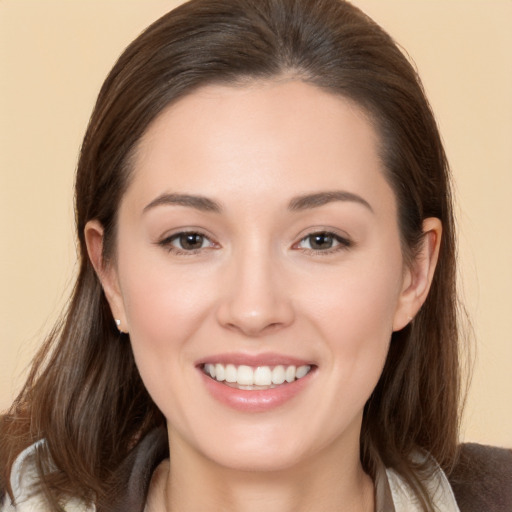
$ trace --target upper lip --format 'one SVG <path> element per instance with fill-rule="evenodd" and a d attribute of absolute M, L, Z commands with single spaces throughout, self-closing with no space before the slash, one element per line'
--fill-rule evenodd
<path fill-rule="evenodd" d="M 205 357 L 197 361 L 196 366 L 202 366 L 205 364 L 232 364 L 236 366 L 243 365 L 254 367 L 263 366 L 276 366 L 280 365 L 287 366 L 294 366 L 313 365 L 314 363 L 308 360 L 286 355 L 275 353 L 249 354 L 243 353 L 225 353 L 223 354 L 217 354 Z"/>

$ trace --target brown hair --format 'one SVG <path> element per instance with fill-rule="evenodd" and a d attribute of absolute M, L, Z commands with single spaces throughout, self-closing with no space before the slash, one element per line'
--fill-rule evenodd
<path fill-rule="evenodd" d="M 381 379 L 365 408 L 361 437 L 361 459 L 366 470 L 372 474 L 379 459 L 405 476 L 416 491 L 426 511 L 433 508 L 417 477 L 410 454 L 419 448 L 432 454 L 442 467 L 448 469 L 455 458 L 459 415 L 459 377 L 454 228 L 447 162 L 436 124 L 415 70 L 386 33 L 353 5 L 341 0 L 193 0 L 164 15 L 135 40 L 120 57 L 102 87 L 83 142 L 76 178 L 76 220 L 79 243 L 80 269 L 69 308 L 36 357 L 28 381 L 8 413 L 3 416 L 0 425 L 0 488 L 9 490 L 8 477 L 14 460 L 21 450 L 42 437 L 47 441 L 37 456 L 42 488 L 55 511 L 61 495 L 72 495 L 101 504 L 114 492 L 111 476 L 132 447 L 153 427 L 164 424 L 164 418 L 142 385 L 129 344 L 116 329 L 100 284 L 87 255 L 83 227 L 90 219 L 98 219 L 105 228 L 104 258 L 115 258 L 116 212 L 130 179 L 131 157 L 143 133 L 165 106 L 209 83 L 238 83 L 254 79 L 271 79 L 290 71 L 300 79 L 355 101 L 367 111 L 379 132 L 385 173 L 396 195 L 404 254 L 411 259 L 422 237 L 422 220 L 434 216 L 443 222 L 443 236 L 438 265 L 427 301 L 410 325 L 393 335 L 390 350 Z"/>

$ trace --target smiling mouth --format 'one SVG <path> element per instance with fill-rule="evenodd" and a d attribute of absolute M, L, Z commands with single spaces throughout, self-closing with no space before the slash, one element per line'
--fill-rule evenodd
<path fill-rule="evenodd" d="M 270 389 L 291 383 L 304 377 L 312 371 L 313 367 L 309 365 L 296 366 L 292 365 L 261 366 L 253 367 L 245 365 L 223 364 L 211 364 L 207 363 L 202 366 L 202 371 L 212 379 L 231 387 L 244 390 L 261 390 Z"/>

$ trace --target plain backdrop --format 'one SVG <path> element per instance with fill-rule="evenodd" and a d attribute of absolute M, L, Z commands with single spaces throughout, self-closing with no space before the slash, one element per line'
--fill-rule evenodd
<path fill-rule="evenodd" d="M 100 85 L 120 52 L 145 26 L 180 2 L 169 0 L 0 0 L 0 410 L 7 408 L 21 386 L 31 358 L 68 298 L 75 270 L 72 188 L 79 146 Z M 405 49 L 418 68 L 439 123 L 455 178 L 459 232 L 461 292 L 474 327 L 475 366 L 463 424 L 463 438 L 484 443 L 512 446 L 512 181 L 512 0 L 357 0 L 353 1 L 388 30 Z"/>

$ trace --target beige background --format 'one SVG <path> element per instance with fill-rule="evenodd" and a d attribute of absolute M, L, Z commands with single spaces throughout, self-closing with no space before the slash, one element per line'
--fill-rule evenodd
<path fill-rule="evenodd" d="M 74 273 L 72 185 L 79 145 L 100 84 L 119 53 L 147 24 L 179 2 L 170 0 L 0 0 L 0 411 L 8 406 L 20 386 L 31 356 L 66 301 Z M 512 446 L 512 333 L 512 199 L 512 0 L 358 0 L 354 2 L 380 23 L 405 47 L 416 63 L 439 122 L 456 181 L 458 219 L 460 227 L 460 260 L 465 299 L 476 333 L 476 365 L 463 428 L 465 439 Z"/>

